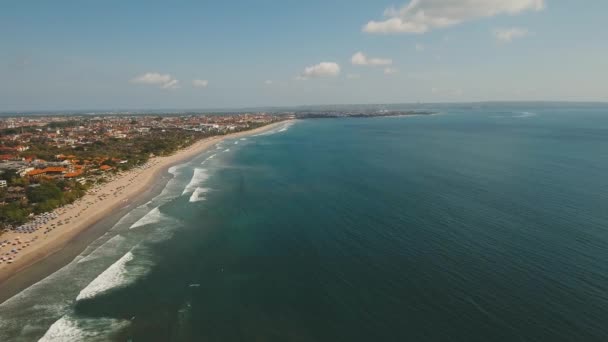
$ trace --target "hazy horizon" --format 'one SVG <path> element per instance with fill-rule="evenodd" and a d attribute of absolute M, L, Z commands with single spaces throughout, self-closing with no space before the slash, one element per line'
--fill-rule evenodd
<path fill-rule="evenodd" d="M 207 113 L 218 112 L 223 113 L 250 111 L 260 111 L 277 112 L 311 110 L 346 110 L 355 107 L 400 107 L 403 109 L 411 109 L 429 107 L 460 106 L 476 105 L 479 106 L 503 105 L 507 104 L 514 105 L 558 105 L 562 104 L 579 105 L 608 105 L 608 101 L 556 101 L 538 100 L 520 101 L 516 100 L 508 101 L 489 101 L 437 102 L 405 102 L 383 103 L 339 103 L 317 104 L 305 104 L 282 106 L 276 106 L 270 105 L 234 107 L 203 108 L 93 108 L 42 109 L 36 110 L 0 110 L 0 114 L 5 115 L 15 114 L 17 115 L 40 114 L 63 114 L 114 113 L 134 113 L 138 114 L 149 113 L 183 113 L 194 112 Z"/>

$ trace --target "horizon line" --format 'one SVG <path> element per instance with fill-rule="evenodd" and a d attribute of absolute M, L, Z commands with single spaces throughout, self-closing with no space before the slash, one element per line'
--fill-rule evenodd
<path fill-rule="evenodd" d="M 273 109 L 293 109 L 311 107 L 328 107 L 351 106 L 383 106 L 406 105 L 447 105 L 486 104 L 509 103 L 552 103 L 557 104 L 561 103 L 582 104 L 608 104 L 608 100 L 504 100 L 488 100 L 484 101 L 440 101 L 424 102 L 420 101 L 414 102 L 392 102 L 382 103 L 378 102 L 368 103 L 349 103 L 315 104 L 283 105 L 261 105 L 251 106 L 192 108 L 132 108 L 106 108 L 54 109 L 16 110 L 0 110 L 0 114 L 41 114 L 47 112 L 56 114 L 62 112 L 71 113 L 71 114 L 88 112 L 95 113 L 108 113 L 112 112 L 117 113 L 135 112 L 139 113 L 152 112 L 170 112 L 174 113 L 195 112 L 222 112 L 226 113 L 259 110 L 265 109 L 269 111 Z"/>

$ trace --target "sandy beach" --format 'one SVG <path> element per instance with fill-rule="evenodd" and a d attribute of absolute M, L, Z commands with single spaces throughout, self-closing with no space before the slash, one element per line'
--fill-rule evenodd
<path fill-rule="evenodd" d="M 270 130 L 286 122 L 282 121 L 252 130 L 207 138 L 196 143 L 169 156 L 151 158 L 146 164 L 128 171 L 115 174 L 108 182 L 90 189 L 87 194 L 72 204 L 57 209 L 51 213 L 45 223 L 34 233 L 28 234 L 12 232 L 7 232 L 1 235 L 0 255 L 11 259 L 10 263 L 5 261 L 0 264 L 0 284 L 22 271 L 65 247 L 73 239 L 88 228 L 114 211 L 126 206 L 140 193 L 154 185 L 163 173 L 173 165 L 181 163 L 202 153 L 210 147 L 227 138 L 235 138 L 259 133 Z"/>

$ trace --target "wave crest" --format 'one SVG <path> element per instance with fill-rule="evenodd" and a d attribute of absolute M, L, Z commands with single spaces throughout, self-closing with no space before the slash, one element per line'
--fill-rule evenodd
<path fill-rule="evenodd" d="M 159 222 L 164 216 L 160 211 L 159 207 L 156 207 L 149 212 L 144 216 L 134 223 L 130 228 L 131 229 L 137 228 L 142 226 Z"/>
<path fill-rule="evenodd" d="M 198 187 L 195 190 L 192 194 L 189 200 L 189 202 L 197 202 L 202 201 L 206 199 L 204 195 L 205 194 L 211 189 Z"/>
<path fill-rule="evenodd" d="M 110 335 L 124 328 L 129 325 L 129 321 L 109 318 L 87 319 L 78 319 L 65 315 L 51 325 L 39 342 L 44 342 L 59 341 L 63 342 L 98 341 L 106 341 Z"/>
<path fill-rule="evenodd" d="M 194 172 L 191 180 L 184 190 L 182 194 L 183 195 L 193 192 L 196 188 L 200 185 L 209 177 L 206 169 L 197 168 L 193 170 L 195 171 Z"/>

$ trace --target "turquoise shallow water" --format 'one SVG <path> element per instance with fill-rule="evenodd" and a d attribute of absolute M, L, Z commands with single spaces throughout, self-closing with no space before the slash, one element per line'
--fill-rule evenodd
<path fill-rule="evenodd" d="M 304 120 L 265 135 L 227 141 L 189 163 L 171 170 L 174 176 L 161 195 L 128 215 L 76 261 L 0 307 L 0 336 L 17 340 L 87 340 L 318 341 L 602 341 L 608 340 L 608 148 L 608 105 L 501 105 L 443 107 L 442 115 L 367 119 Z"/>

